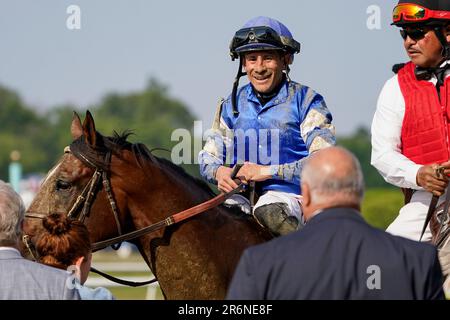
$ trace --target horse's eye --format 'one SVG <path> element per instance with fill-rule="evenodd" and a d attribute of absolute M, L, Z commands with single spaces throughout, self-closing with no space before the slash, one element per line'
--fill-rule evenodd
<path fill-rule="evenodd" d="M 72 185 L 68 182 L 61 180 L 57 180 L 56 185 L 56 189 L 59 190 L 66 190 L 70 188 L 71 186 Z"/>

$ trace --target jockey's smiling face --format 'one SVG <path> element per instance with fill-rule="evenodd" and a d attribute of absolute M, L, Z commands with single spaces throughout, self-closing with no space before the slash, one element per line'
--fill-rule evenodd
<path fill-rule="evenodd" d="M 284 56 L 278 51 L 274 50 L 268 51 L 257 51 L 249 52 L 244 54 L 244 61 L 243 65 L 249 80 L 255 89 L 257 91 L 261 93 L 270 93 L 275 89 L 282 80 L 283 76 L 283 71 L 285 68 Z"/>

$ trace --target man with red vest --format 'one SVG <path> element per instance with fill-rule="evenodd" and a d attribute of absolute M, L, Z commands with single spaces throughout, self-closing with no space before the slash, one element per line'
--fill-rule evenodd
<path fill-rule="evenodd" d="M 411 201 L 401 209 L 398 216 L 388 228 L 387 232 L 419 241 L 433 194 L 440 197 L 438 204 L 444 201 L 449 180 L 447 176 L 450 172 L 450 28 L 450 0 L 400 0 L 393 12 L 393 25 L 400 27 L 400 33 L 404 41 L 404 46 L 410 59 L 408 63 L 394 67 L 395 76 L 387 81 L 379 97 L 372 125 L 372 157 L 371 161 L 387 182 L 402 188 L 411 190 L 412 194 Z M 426 241 L 431 240 L 431 233 L 428 227 L 422 239 Z"/>

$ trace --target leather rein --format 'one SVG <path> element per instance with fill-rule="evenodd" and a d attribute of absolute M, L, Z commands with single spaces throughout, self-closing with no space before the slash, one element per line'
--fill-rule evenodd
<path fill-rule="evenodd" d="M 239 183 L 237 188 L 227 193 L 221 194 L 209 200 L 190 208 L 174 214 L 163 220 L 146 227 L 127 233 L 123 234 L 119 218 L 118 208 L 112 193 L 109 177 L 106 171 L 102 170 L 96 166 L 83 155 L 79 154 L 82 159 L 95 169 L 95 171 L 90 179 L 67 214 L 69 218 L 76 219 L 84 223 L 85 218 L 89 216 L 92 204 L 95 200 L 98 191 L 100 190 L 99 185 L 101 179 L 109 201 L 110 207 L 115 220 L 119 236 L 92 244 L 92 251 L 94 252 L 110 246 L 117 250 L 122 242 L 134 239 L 153 232 L 182 221 L 213 208 L 221 204 L 227 199 L 233 195 L 242 191 L 244 187 L 244 183 Z M 119 279 L 91 267 L 91 271 L 100 275 L 110 280 L 121 284 L 135 287 L 149 284 L 158 280 L 156 278 L 145 282 L 135 282 Z M 34 246 L 29 235 L 25 234 L 23 237 L 23 242 L 34 260 L 38 261 Z M 25 217 L 30 218 L 45 219 L 48 215 L 40 213 L 26 212 Z M 234 178 L 242 165 L 236 165 L 233 169 L 232 178 Z M 111 157 L 111 152 L 106 153 L 106 159 L 109 167 Z M 71 153 L 69 146 L 64 149 L 64 153 Z M 80 211 L 81 205 L 83 210 Z"/>

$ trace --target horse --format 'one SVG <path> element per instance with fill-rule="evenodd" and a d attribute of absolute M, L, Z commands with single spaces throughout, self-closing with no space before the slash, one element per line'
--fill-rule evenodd
<path fill-rule="evenodd" d="M 89 230 L 92 242 L 106 240 L 124 233 L 143 228 L 165 219 L 170 215 L 211 199 L 215 195 L 205 182 L 189 175 L 182 168 L 163 158 L 155 156 L 142 143 L 130 143 L 127 139 L 130 133 L 126 132 L 108 137 L 97 131 L 91 113 L 87 110 L 83 125 L 78 115 L 74 112 L 71 127 L 73 141 L 54 167 L 49 171 L 36 196 L 28 208 L 23 230 L 34 242 L 42 231 L 42 218 L 51 213 L 64 213 L 82 220 Z M 250 215 L 238 215 L 223 206 L 218 206 L 184 221 L 163 228 L 130 241 L 136 245 L 143 258 L 158 281 L 165 299 L 224 299 L 233 274 L 243 250 L 250 246 L 265 242 L 272 238 L 270 232 L 264 229 Z M 100 172 L 104 176 L 103 185 L 93 178 Z"/>

